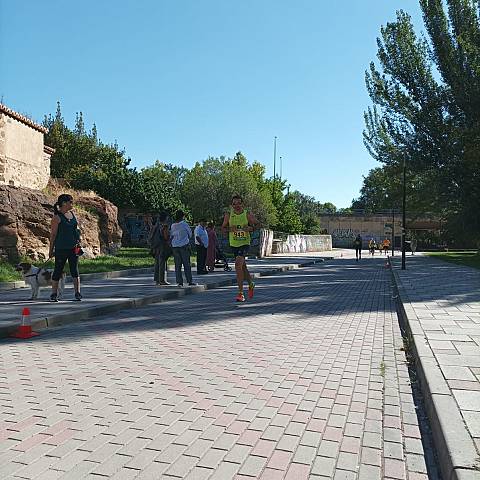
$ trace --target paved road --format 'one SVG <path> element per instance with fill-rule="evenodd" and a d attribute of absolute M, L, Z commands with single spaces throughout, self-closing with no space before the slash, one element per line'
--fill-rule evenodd
<path fill-rule="evenodd" d="M 152 274 L 131 276 L 127 274 L 114 278 L 91 281 L 82 285 L 82 291 L 84 298 L 81 303 L 73 301 L 73 288 L 71 284 L 67 284 L 63 300 L 58 303 L 50 303 L 48 299 L 50 294 L 50 288 L 42 288 L 38 300 L 30 301 L 31 292 L 30 288 L 26 288 L 0 292 L 0 328 L 19 324 L 23 307 L 29 307 L 32 321 L 54 315 L 67 314 L 93 307 L 103 306 L 107 304 L 115 304 L 152 295 L 159 295 L 178 290 L 175 284 L 175 272 L 168 272 L 168 278 L 172 285 L 160 288 L 156 287 L 153 281 Z M 325 254 L 295 255 L 286 255 L 258 260 L 249 260 L 251 272 L 260 272 L 290 264 L 296 264 L 316 260 L 320 257 L 329 256 L 329 251 Z M 194 281 L 200 285 L 235 278 L 235 271 L 224 272 L 222 268 L 207 276 L 197 276 L 194 268 L 193 273 Z"/>
<path fill-rule="evenodd" d="M 230 287 L 66 327 L 53 328 L 30 342 L 0 340 L 0 478 L 46 480 L 87 478 L 142 479 L 299 479 L 371 480 L 384 479 L 427 480 L 426 470 L 422 440 L 391 292 L 390 272 L 384 268 L 384 259 L 365 260 L 360 264 L 345 258 L 321 265 L 259 280 L 255 300 L 240 305 L 232 302 L 236 290 Z"/>

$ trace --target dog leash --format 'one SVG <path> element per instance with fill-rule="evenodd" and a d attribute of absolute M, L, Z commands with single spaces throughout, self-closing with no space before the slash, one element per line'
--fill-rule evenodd
<path fill-rule="evenodd" d="M 40 273 L 45 266 L 52 257 L 48 257 L 45 262 L 39 267 L 37 272 L 34 274 L 29 275 L 25 275 L 25 278 L 32 277 L 36 277 L 37 281 Z"/>

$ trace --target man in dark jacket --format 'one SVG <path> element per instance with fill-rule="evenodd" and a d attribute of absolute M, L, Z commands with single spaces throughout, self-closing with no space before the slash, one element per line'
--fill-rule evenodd
<path fill-rule="evenodd" d="M 167 221 L 167 217 L 166 213 L 162 213 L 158 216 L 157 220 L 150 233 L 149 240 L 150 247 L 155 259 L 154 274 L 154 280 L 157 286 L 164 286 L 169 284 L 166 280 L 166 271 L 168 258 L 173 254 L 169 242 L 169 227 Z"/>

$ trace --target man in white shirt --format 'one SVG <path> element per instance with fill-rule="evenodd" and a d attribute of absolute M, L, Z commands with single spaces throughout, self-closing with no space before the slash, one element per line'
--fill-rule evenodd
<path fill-rule="evenodd" d="M 182 266 L 183 265 L 188 285 L 192 286 L 195 285 L 192 278 L 190 259 L 190 247 L 191 229 L 187 222 L 184 219 L 184 212 L 180 210 L 176 212 L 175 219 L 175 223 L 172 224 L 170 231 L 171 242 L 175 264 L 175 269 L 177 286 L 183 287 Z"/>
<path fill-rule="evenodd" d="M 200 275 L 208 274 L 206 267 L 206 262 L 208 243 L 208 234 L 206 230 L 206 219 L 201 219 L 198 224 L 195 228 L 194 232 L 195 242 L 197 253 L 197 274 Z"/>

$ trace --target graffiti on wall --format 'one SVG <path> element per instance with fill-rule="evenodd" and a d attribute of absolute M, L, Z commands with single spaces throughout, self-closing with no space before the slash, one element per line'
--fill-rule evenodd
<path fill-rule="evenodd" d="M 370 239 L 374 239 L 377 242 L 379 242 L 385 238 L 391 238 L 391 233 L 384 235 L 379 235 L 378 232 L 374 233 L 370 231 L 361 231 L 357 229 L 345 228 L 338 228 L 332 231 L 332 239 L 333 247 L 340 248 L 349 248 L 353 247 L 353 242 L 357 235 L 360 234 L 362 238 L 362 243 L 363 248 L 367 248 L 368 243 Z"/>
<path fill-rule="evenodd" d="M 148 215 L 124 215 L 121 221 L 121 225 L 124 233 L 123 244 L 129 246 L 138 246 L 147 245 L 149 233 L 152 226 L 152 217 Z"/>

